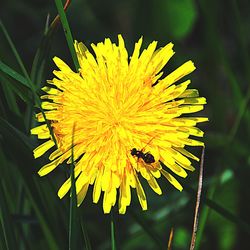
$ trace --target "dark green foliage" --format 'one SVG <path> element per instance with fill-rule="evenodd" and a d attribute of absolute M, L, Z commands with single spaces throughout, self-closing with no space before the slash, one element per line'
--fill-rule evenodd
<path fill-rule="evenodd" d="M 171 228 L 174 228 L 173 250 L 186 250 L 190 245 L 199 171 L 192 173 L 184 180 L 179 179 L 183 184 L 185 192 L 180 193 L 164 180 L 159 180 L 164 194 L 158 197 L 145 185 L 149 208 L 148 212 L 142 212 L 134 192 L 131 205 L 125 216 L 118 215 L 117 206 L 112 212 L 112 216 L 103 214 L 101 201 L 98 205 L 92 204 L 92 189 L 90 188 L 84 202 L 79 208 L 75 208 L 74 191 L 70 202 L 69 195 L 61 201 L 57 196 L 57 191 L 66 178 L 70 177 L 70 166 L 59 167 L 48 176 L 41 178 L 37 175 L 38 169 L 48 161 L 46 155 L 34 161 L 32 151 L 38 144 L 28 131 L 37 124 L 33 114 L 38 111 L 40 90 L 47 80 L 53 77 L 52 72 L 55 68 L 51 60 L 56 54 L 74 69 L 78 66 L 68 47 L 72 42 L 67 30 L 68 45 L 61 25 L 50 27 L 49 25 L 57 14 L 56 4 L 52 1 L 1 1 L 0 16 L 0 192 L 0 250 L 41 250 L 45 249 L 56 250 L 68 249 L 71 240 L 71 249 L 122 249 L 126 250 L 141 249 L 166 249 Z M 206 150 L 204 168 L 204 177 L 196 249 L 209 250 L 218 250 L 249 249 L 250 221 L 249 213 L 250 207 L 249 190 L 250 168 L 250 113 L 249 109 L 250 93 L 250 60 L 249 1 L 184 0 L 134 1 L 136 0 L 118 1 L 74 0 L 66 12 L 73 38 L 88 46 L 109 37 L 116 41 L 118 32 L 123 34 L 130 54 L 135 43 L 142 34 L 146 44 L 153 40 L 159 40 L 159 47 L 171 41 L 175 44 L 176 55 L 165 68 L 166 74 L 190 58 L 194 61 L 197 69 L 191 76 L 193 88 L 199 89 L 200 95 L 207 98 L 208 103 L 200 115 L 209 117 L 209 122 L 200 126 L 205 132 Z M 192 149 L 198 157 L 201 153 L 201 149 Z M 73 232 L 69 241 L 69 231 Z"/>

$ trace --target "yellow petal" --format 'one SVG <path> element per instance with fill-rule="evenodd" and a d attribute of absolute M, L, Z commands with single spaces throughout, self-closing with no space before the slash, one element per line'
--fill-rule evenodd
<path fill-rule="evenodd" d="M 147 210 L 147 202 L 145 193 L 139 180 L 137 176 L 138 175 L 135 175 L 136 181 L 136 189 L 138 198 L 141 206 L 143 210 Z"/>
<path fill-rule="evenodd" d="M 194 89 L 186 89 L 179 97 L 179 98 L 192 97 L 198 97 L 199 95 L 199 94 L 198 90 Z"/>
<path fill-rule="evenodd" d="M 102 175 L 103 173 L 102 168 L 99 168 L 98 172 L 97 170 L 97 176 L 94 184 L 93 195 L 93 202 L 96 203 L 97 203 L 100 197 L 101 193 L 101 185 Z"/>
<path fill-rule="evenodd" d="M 161 172 L 166 179 L 177 189 L 180 191 L 184 190 L 183 189 L 183 188 L 179 182 L 170 174 L 164 170 L 162 168 Z"/>
<path fill-rule="evenodd" d="M 31 134 L 36 135 L 40 134 L 41 133 L 47 132 L 48 130 L 47 124 L 42 124 L 44 125 L 41 125 L 31 129 L 30 132 L 31 130 Z"/>
<path fill-rule="evenodd" d="M 53 60 L 55 64 L 56 64 L 59 69 L 65 72 L 72 72 L 69 66 L 65 63 L 59 58 L 58 57 L 54 57 Z"/>
<path fill-rule="evenodd" d="M 103 205 L 103 210 L 105 214 L 110 213 L 111 207 L 112 207 L 111 198 L 110 196 L 114 195 L 106 191 L 104 192 Z"/>
<path fill-rule="evenodd" d="M 69 190 L 71 186 L 71 177 L 69 177 L 63 184 L 58 191 L 58 195 L 61 200 Z M 75 179 L 77 178 L 80 173 L 81 169 L 78 167 L 79 168 L 75 167 L 74 171 L 75 171 L 74 175 Z"/>
<path fill-rule="evenodd" d="M 88 189 L 89 183 L 86 183 L 82 188 L 78 194 L 77 195 L 77 206 L 80 206 L 84 199 L 85 199 Z"/>
<path fill-rule="evenodd" d="M 54 103 L 50 102 L 43 101 L 41 106 L 43 110 L 44 109 L 47 110 L 51 110 L 58 109 L 59 105 Z"/>
<path fill-rule="evenodd" d="M 151 175 L 149 180 L 147 180 L 150 186 L 157 194 L 161 195 L 162 193 L 161 189 L 154 177 Z"/>
<path fill-rule="evenodd" d="M 44 143 L 40 145 L 35 149 L 33 151 L 34 154 L 34 158 L 37 158 L 44 154 L 44 153 L 55 145 L 54 141 L 52 140 L 48 140 L 50 141 L 47 141 Z"/>
<path fill-rule="evenodd" d="M 60 162 L 61 159 L 59 158 L 45 165 L 39 170 L 38 174 L 41 176 L 43 176 L 49 173 L 57 167 Z"/>

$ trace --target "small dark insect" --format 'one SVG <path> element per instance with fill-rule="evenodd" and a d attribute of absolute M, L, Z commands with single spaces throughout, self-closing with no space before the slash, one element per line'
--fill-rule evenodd
<path fill-rule="evenodd" d="M 138 158 L 139 160 L 139 158 L 143 159 L 143 160 L 146 164 L 150 164 L 155 162 L 154 156 L 148 152 L 147 153 L 143 153 L 142 150 L 138 150 L 135 148 L 134 147 L 131 151 L 131 155 L 133 156 L 137 156 Z"/>

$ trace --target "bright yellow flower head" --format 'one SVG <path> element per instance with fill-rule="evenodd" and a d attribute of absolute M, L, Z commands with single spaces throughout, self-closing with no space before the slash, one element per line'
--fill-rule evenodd
<path fill-rule="evenodd" d="M 173 44 L 169 43 L 164 47 L 156 50 L 157 42 L 153 42 L 139 55 L 142 38 L 135 45 L 133 55 L 129 57 L 121 35 L 118 35 L 119 45 L 114 44 L 108 39 L 101 43 L 91 45 L 95 56 L 88 51 L 82 43 L 74 43 L 80 66 L 79 72 L 75 73 L 61 60 L 55 56 L 54 60 L 60 71 L 53 71 L 56 77 L 47 83 L 51 84 L 42 89 L 48 94 L 42 96 L 42 107 L 45 111 L 46 117 L 51 123 L 51 127 L 57 142 L 57 147 L 49 156 L 50 163 L 42 167 L 39 172 L 40 176 L 46 175 L 67 159 L 70 164 L 73 125 L 75 124 L 74 143 L 74 150 L 76 186 L 78 205 L 82 204 L 88 189 L 89 185 L 93 185 L 93 202 L 97 203 L 103 190 L 104 194 L 103 201 L 103 212 L 108 214 L 116 202 L 117 193 L 119 190 L 119 213 L 124 213 L 131 202 L 131 188 L 135 188 L 138 198 L 143 210 L 147 209 L 146 195 L 140 182 L 140 178 L 145 178 L 152 189 L 158 194 L 162 193 L 156 179 L 162 175 L 181 192 L 182 186 L 168 171 L 185 178 L 187 174 L 186 170 L 194 171 L 189 159 L 200 160 L 183 148 L 187 145 L 196 146 L 203 146 L 202 142 L 188 138 L 192 136 L 203 137 L 203 132 L 195 126 L 199 122 L 207 121 L 207 118 L 182 116 L 202 110 L 207 99 L 199 96 L 197 89 L 187 89 L 190 79 L 176 85 L 175 83 L 196 69 L 191 60 L 185 63 L 167 76 L 163 76 L 162 69 L 173 55 Z M 34 150 L 35 159 L 55 146 L 46 123 L 31 130 L 31 133 L 37 135 L 39 139 L 48 140 Z M 60 199 L 69 191 L 71 183 L 69 178 L 62 186 L 58 192 Z M 38 121 L 44 123 L 44 119 L 41 113 L 37 114 Z"/>

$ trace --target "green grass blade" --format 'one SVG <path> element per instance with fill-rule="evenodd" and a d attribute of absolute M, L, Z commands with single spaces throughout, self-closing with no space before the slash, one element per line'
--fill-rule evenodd
<path fill-rule="evenodd" d="M 6 101 L 10 110 L 16 114 L 20 116 L 20 113 L 15 94 L 14 95 L 12 88 L 11 90 L 10 84 L 5 84 L 5 80 L 6 81 L 0 74 L 0 83 L 1 83 L 4 94 L 5 98 L 6 96 Z"/>
<path fill-rule="evenodd" d="M 4 232 L 2 227 L 1 220 L 0 223 L 0 250 L 8 250 L 5 242 Z"/>
<path fill-rule="evenodd" d="M 25 78 L 17 72 L 5 64 L 0 60 L 0 70 L 8 75 L 19 82 L 20 83 L 26 87 L 30 88 L 29 84 L 26 78 Z"/>
<path fill-rule="evenodd" d="M 11 78 L 7 75 L 4 73 L 0 71 L 0 80 L 2 83 L 3 84 L 8 85 L 9 88 L 27 104 L 29 105 L 33 105 L 32 100 L 31 93 L 28 87 L 27 87 L 22 84 L 21 84 L 17 81 Z"/>
<path fill-rule="evenodd" d="M 47 20 L 44 33 L 42 37 L 40 44 L 37 50 L 33 60 L 31 72 L 31 79 L 38 87 L 41 82 L 42 82 L 45 70 L 45 66 L 47 65 L 47 62 L 51 48 L 54 33 L 56 29 L 56 26 L 48 26 L 48 17 Z"/>
<path fill-rule="evenodd" d="M 88 235 L 87 230 L 86 232 L 85 224 L 84 224 L 82 216 L 81 217 L 81 227 L 82 233 L 84 240 L 85 244 L 85 248 L 86 250 L 90 250 L 92 249 Z"/>
<path fill-rule="evenodd" d="M 29 85 L 30 85 L 30 87 L 35 93 L 35 90 L 34 85 L 30 79 L 29 75 L 16 49 L 7 31 L 1 20 L 0 21 L 0 27 L 8 42 L 14 55 L 15 55 L 17 61 L 21 69 L 23 74 L 27 80 Z"/>
<path fill-rule="evenodd" d="M 22 71 L 26 79 L 26 81 L 28 84 L 28 86 L 31 90 L 32 91 L 35 103 L 40 109 L 48 127 L 53 140 L 56 145 L 57 145 L 57 141 L 56 140 L 50 124 L 46 118 L 45 114 L 42 108 L 41 107 L 41 102 L 36 92 L 36 89 L 34 83 L 32 82 L 30 77 L 19 55 L 8 33 L 0 19 L 0 27 L 2 30 L 13 52 Z M 2 66 L 0 63 L 0 69 L 3 68 L 8 72 L 13 74 L 10 76 L 16 76 L 15 71 L 11 70 L 8 66 L 7 69 L 3 63 L 2 62 Z"/>
<path fill-rule="evenodd" d="M 110 214 L 111 218 L 111 244 L 112 250 L 116 250 L 117 249 L 116 245 L 117 247 L 116 240 L 115 225 L 113 210 L 111 210 L 111 216 Z"/>
<path fill-rule="evenodd" d="M 35 169 L 35 165 L 31 150 L 33 147 L 31 140 L 27 136 L 7 122 L 7 121 L 0 117 L 0 131 L 3 138 L 5 149 L 9 152 L 16 155 L 14 157 L 12 154 L 12 160 L 16 160 L 16 174 L 18 174 L 21 181 L 25 189 L 28 198 L 38 220 L 45 238 L 50 250 L 59 250 L 54 234 L 51 230 L 48 223 L 49 223 L 46 219 L 45 210 L 40 198 L 39 191 L 33 177 L 33 172 L 35 172 L 30 169 Z"/>
<path fill-rule="evenodd" d="M 76 70 L 78 71 L 79 67 L 80 68 L 76 53 L 74 47 L 73 39 L 72 36 L 68 21 L 62 4 L 61 0 L 55 0 L 55 1 L 57 8 L 61 21 L 64 31 L 68 45 Z"/>
<path fill-rule="evenodd" d="M 75 124 L 73 125 L 72 136 L 71 155 L 71 165 L 70 169 L 71 185 L 70 205 L 70 210 L 69 229 L 69 250 L 77 250 L 76 237 L 77 239 L 77 200 L 76 193 L 75 180 L 74 169 L 75 165 L 74 160 L 74 140 L 75 128 Z"/>
<path fill-rule="evenodd" d="M 18 73 L 6 65 L 2 62 L 0 60 L 0 70 L 1 70 L 7 74 L 21 83 L 27 87 L 30 88 L 30 85 L 29 85 L 27 80 L 22 76 Z M 51 127 L 50 124 L 46 118 L 46 116 L 44 112 L 41 107 L 40 102 L 40 100 L 38 96 L 34 90 L 35 89 L 30 89 L 32 90 L 36 105 L 39 107 L 42 113 L 44 118 L 45 118 L 46 124 L 47 124 L 50 131 L 50 133 L 56 145 L 57 145 L 57 142 L 54 135 Z"/>
<path fill-rule="evenodd" d="M 4 232 L 4 239 L 6 247 L 7 250 L 18 249 L 17 246 L 18 246 L 16 241 L 15 234 L 14 226 L 11 218 L 11 214 L 9 213 L 9 209 L 7 205 L 7 203 L 4 192 L 3 185 L 3 180 L 1 180 L 0 183 L 0 218 L 3 234 Z"/>

